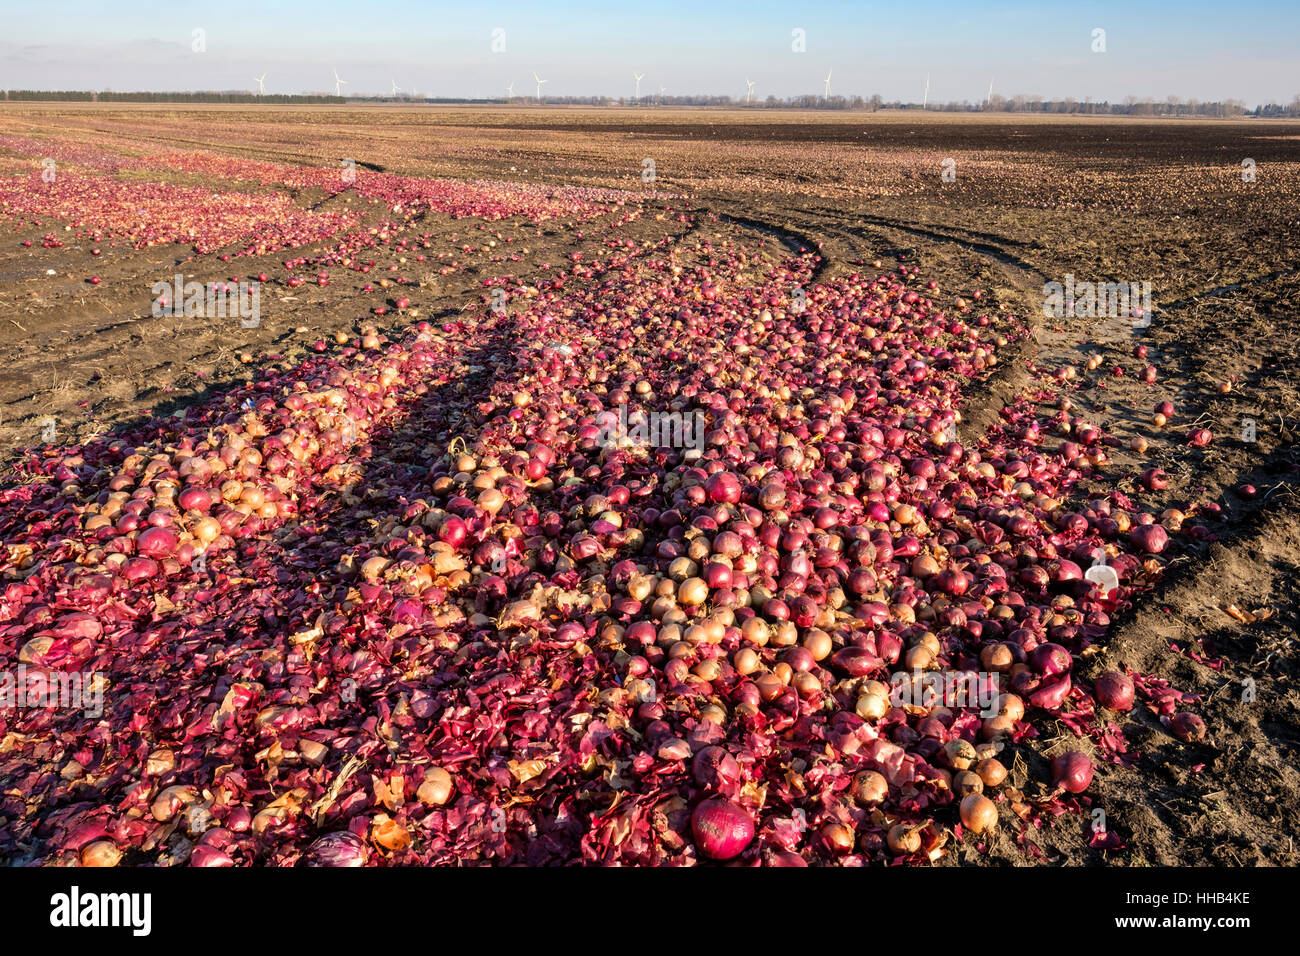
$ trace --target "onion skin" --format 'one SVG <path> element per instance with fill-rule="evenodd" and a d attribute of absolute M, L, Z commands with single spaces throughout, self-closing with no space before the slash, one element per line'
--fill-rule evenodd
<path fill-rule="evenodd" d="M 772 867 L 808 867 L 807 861 L 796 853 L 786 850 L 777 849 L 768 851 L 765 860 L 766 865 Z"/>
<path fill-rule="evenodd" d="M 1071 676 L 1067 673 L 1054 678 L 1049 678 L 1043 681 L 1041 685 L 1030 693 L 1029 701 L 1033 706 L 1046 710 L 1056 710 L 1061 707 L 1072 688 Z"/>
<path fill-rule="evenodd" d="M 454 792 L 454 786 L 451 775 L 443 768 L 433 768 L 426 771 L 423 779 L 417 790 L 417 798 L 427 806 L 442 806 L 449 801 Z"/>
<path fill-rule="evenodd" d="M 741 780 L 740 766 L 732 755 L 720 746 L 703 747 L 695 756 L 692 765 L 692 772 L 697 782 L 702 786 L 717 790 L 732 787 Z"/>
<path fill-rule="evenodd" d="M 200 844 L 194 848 L 189 861 L 190 867 L 205 868 L 222 868 L 235 866 L 235 862 L 228 854 L 217 848 L 206 844 Z"/>
<path fill-rule="evenodd" d="M 754 825 L 752 819 L 743 809 L 724 799 L 712 798 L 699 803 L 692 814 L 691 823 L 696 847 L 704 856 L 717 861 L 729 860 L 742 853 L 754 838 Z"/>

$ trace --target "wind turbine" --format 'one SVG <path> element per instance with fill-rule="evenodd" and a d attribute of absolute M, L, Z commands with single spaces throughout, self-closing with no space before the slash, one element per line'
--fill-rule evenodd
<path fill-rule="evenodd" d="M 667 88 L 661 84 L 659 88 L 659 105 L 663 106 L 663 95 L 667 92 Z"/>
<path fill-rule="evenodd" d="M 341 89 L 341 85 L 347 85 L 347 81 L 342 80 L 339 76 L 336 67 L 333 72 L 335 81 L 336 93 L 335 95 L 340 97 L 342 96 Z"/>
<path fill-rule="evenodd" d="M 926 73 L 925 88 L 923 99 L 923 109 L 927 108 L 928 100 L 928 94 L 930 86 L 930 74 Z"/>
<path fill-rule="evenodd" d="M 824 86 L 824 93 L 823 100 L 828 102 L 829 96 L 829 90 L 831 78 L 833 72 L 833 68 L 828 69 L 828 73 L 825 79 Z"/>
<path fill-rule="evenodd" d="M 993 89 L 994 80 L 991 76 L 988 92 L 986 99 L 986 108 L 990 105 L 991 101 L 991 97 Z"/>
<path fill-rule="evenodd" d="M 402 92 L 401 88 L 397 85 L 394 77 L 392 80 L 392 91 L 391 95 L 395 97 L 398 93 Z"/>
<path fill-rule="evenodd" d="M 513 80 L 507 86 L 507 102 L 513 99 L 514 94 L 513 91 Z"/>
<path fill-rule="evenodd" d="M 264 95 L 264 81 L 267 74 L 265 72 L 259 77 L 253 78 L 258 85 L 258 96 Z"/>
<path fill-rule="evenodd" d="M 754 86 L 754 82 L 747 77 L 746 82 L 747 87 L 746 102 L 748 104 L 752 102 L 752 95 Z"/>
<path fill-rule="evenodd" d="M 635 91 L 634 102 L 639 102 L 639 85 L 644 76 L 642 73 L 634 73 L 633 75 L 635 83 Z"/>
<path fill-rule="evenodd" d="M 534 70 L 534 76 L 536 83 L 536 97 L 539 104 L 541 103 L 540 88 L 547 80 L 542 79 Z"/>

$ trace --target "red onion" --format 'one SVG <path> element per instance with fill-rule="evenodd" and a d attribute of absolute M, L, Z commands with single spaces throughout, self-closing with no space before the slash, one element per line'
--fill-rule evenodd
<path fill-rule="evenodd" d="M 705 489 L 710 501 L 719 502 L 735 503 L 740 500 L 741 486 L 739 479 L 735 475 L 725 472 L 721 472 L 710 477 L 705 484 Z"/>
<path fill-rule="evenodd" d="M 1071 750 L 1054 757 L 1052 763 L 1053 783 L 1074 794 L 1082 793 L 1091 784 L 1094 772 L 1092 762 L 1083 752 Z"/>
<path fill-rule="evenodd" d="M 1028 662 L 1031 668 L 1038 674 L 1051 677 L 1067 673 L 1071 670 L 1073 661 L 1069 651 L 1057 644 L 1051 643 L 1045 643 L 1037 646 L 1029 653 Z"/>
<path fill-rule="evenodd" d="M 1143 552 L 1151 554 L 1161 553 L 1166 547 L 1168 540 L 1168 534 L 1162 526 L 1154 523 L 1144 525 L 1140 524 L 1133 527 L 1128 535 L 1131 542 Z"/>
<path fill-rule="evenodd" d="M 146 557 L 160 559 L 172 556 L 175 552 L 178 545 L 178 538 L 175 532 L 169 529 L 161 527 L 152 527 L 140 533 L 137 539 L 137 552 Z"/>
<path fill-rule="evenodd" d="M 438 536 L 440 540 L 454 547 L 458 547 L 464 543 L 467 537 L 467 527 L 462 519 L 453 515 L 444 520 L 438 531 Z"/>
<path fill-rule="evenodd" d="M 943 314 L 911 264 L 867 276 L 848 263 L 822 276 L 813 250 L 782 255 L 761 233 L 745 238 L 677 196 L 416 179 L 366 169 L 342 198 L 239 241 L 296 243 L 277 283 L 312 289 L 329 315 L 343 286 L 362 296 L 357 313 L 432 308 L 426 277 L 478 274 L 482 293 L 464 315 L 326 335 L 301 365 L 268 356 L 252 378 L 175 415 L 25 458 L 0 500 L 0 656 L 29 663 L 37 681 L 58 671 L 105 669 L 116 697 L 96 721 L 71 712 L 23 717 L 10 760 L 34 781 L 56 781 L 32 823 L 38 863 L 72 859 L 65 834 L 109 842 L 142 863 L 190 852 L 191 863 L 663 865 L 713 858 L 795 865 L 936 859 L 956 813 L 980 833 L 997 825 L 996 807 L 981 793 L 1006 777 L 973 748 L 1046 722 L 1038 707 L 1091 734 L 1126 688 L 1073 686 L 1070 656 L 1104 644 L 1109 612 L 1147 585 L 1141 564 L 1159 530 L 1144 495 L 1168 480 L 1149 472 L 1132 493 L 1090 497 L 1114 440 L 1069 412 L 1042 413 L 1044 375 L 966 444 L 943 437 L 972 390 L 1031 329 L 1009 315 Z M 197 240 L 231 239 L 230 216 L 264 217 L 264 204 L 225 200 L 229 182 L 283 183 L 304 195 L 338 196 L 337 170 L 290 169 L 245 158 L 168 153 L 167 160 L 210 183 L 220 222 L 194 229 Z M 976 668 L 996 673 L 1002 694 L 995 717 L 953 699 L 938 707 L 893 706 L 888 682 L 898 663 L 946 676 Z M 60 778 L 62 764 L 136 752 L 144 738 L 145 793 L 111 793 L 115 777 Z M 637 433 L 653 418 L 707 416 L 697 443 L 658 435 L 606 442 L 613 420 Z M 1104 543 L 1129 586 L 1101 605 L 1080 574 Z M 219 794 L 211 809 L 225 835 L 195 842 L 180 795 Z M 44 216 L 72 208 L 68 184 L 33 190 L 1 195 Z M 130 801 L 177 822 L 175 834 L 140 825 Z M 156 167 L 156 150 L 113 153 L 137 174 Z M 136 174 L 114 188 L 123 201 L 152 185 Z M 321 817 L 309 810 L 324 785 L 339 791 Z M 266 744 L 279 736 L 288 757 L 268 770 Z M 590 240 L 547 262 L 568 231 Z M 10 136 L 3 147 L 22 156 L 45 146 Z M 169 220 L 162 205 L 130 229 Z M 339 269 L 385 278 L 341 283 Z M 806 290 L 806 309 L 790 309 L 792 287 Z M 355 755 L 367 768 L 353 777 L 339 771 Z M 690 236 L 692 255 L 672 253 L 679 235 Z M 697 848 L 682 844 L 688 814 Z M 88 215 L 108 214 L 86 193 Z M 506 290 L 511 309 L 490 306 Z"/>
<path fill-rule="evenodd" d="M 1168 719 L 1168 725 L 1172 733 L 1181 741 L 1187 743 L 1200 741 L 1205 737 L 1207 729 L 1203 720 L 1198 715 L 1181 710 Z"/>
<path fill-rule="evenodd" d="M 1128 711 L 1134 706 L 1135 687 L 1131 678 L 1118 671 L 1111 670 L 1104 673 L 1098 677 L 1094 685 L 1094 689 L 1098 702 L 1106 708 L 1117 711 Z"/>
<path fill-rule="evenodd" d="M 122 573 L 128 580 L 134 582 L 145 581 L 158 575 L 160 569 L 158 563 L 151 558 L 143 557 L 136 557 L 128 560 L 123 566 Z"/>
<path fill-rule="evenodd" d="M 360 837 L 347 831 L 328 834 L 318 838 L 308 847 L 306 854 L 307 865 L 315 867 L 359 867 L 365 864 L 367 856 L 366 847 Z"/>
<path fill-rule="evenodd" d="M 1078 581 L 1083 580 L 1083 571 L 1075 562 L 1065 559 L 1060 559 L 1049 564 L 1048 569 L 1053 581 L 1059 583 Z"/>
<path fill-rule="evenodd" d="M 754 824 L 749 815 L 739 807 L 724 799 L 714 798 L 703 801 L 695 807 L 691 820 L 692 830 L 697 848 L 705 857 L 721 861 L 730 859 L 738 855 L 752 842 L 754 835 Z"/>

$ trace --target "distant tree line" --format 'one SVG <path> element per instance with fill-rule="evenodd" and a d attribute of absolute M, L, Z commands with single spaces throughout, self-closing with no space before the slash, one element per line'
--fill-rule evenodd
<path fill-rule="evenodd" d="M 1119 103 L 1067 97 L 1056 101 L 1026 94 L 1007 97 L 995 94 L 986 102 L 963 101 L 925 104 L 928 111 L 951 113 L 991 112 L 996 113 L 1064 114 L 1156 117 L 1300 117 L 1300 94 L 1287 105 L 1272 103 L 1248 109 L 1242 100 L 1202 101 L 1171 96 L 1161 100 L 1126 97 Z M 327 94 L 263 95 L 236 91 L 183 93 L 147 92 L 5 90 L 5 101 L 61 101 L 167 103 L 244 103 L 297 104 L 396 103 L 456 104 L 497 103 L 528 105 L 536 103 L 535 96 L 464 98 L 418 95 L 341 97 Z M 650 95 L 638 98 L 599 96 L 545 96 L 545 105 L 649 108 L 662 107 L 683 107 L 816 110 L 867 112 L 923 108 L 919 102 L 884 101 L 881 96 L 806 95 L 747 99 L 742 96 L 708 95 Z"/>
<path fill-rule="evenodd" d="M 254 103 L 303 104 L 346 103 L 347 98 L 324 94 L 288 95 L 262 95 L 240 92 L 141 92 L 5 90 L 4 101 L 43 101 L 166 103 Z"/>
<path fill-rule="evenodd" d="M 1143 99 L 1129 96 L 1119 103 L 1069 98 L 1052 101 L 1039 96 L 1020 95 L 1008 97 L 995 94 L 986 102 L 929 102 L 925 107 L 928 111 L 955 113 L 970 112 L 1108 115 L 1162 117 L 1228 117 L 1241 116 L 1300 117 L 1300 95 L 1287 106 L 1271 104 L 1248 109 L 1242 100 L 1201 101 L 1170 96 L 1163 100 Z M 885 101 L 878 94 L 870 97 L 833 95 L 829 97 L 809 94 L 781 99 L 773 96 L 747 103 L 743 97 L 670 96 L 662 98 L 642 97 L 635 106 L 723 106 L 758 109 L 798 109 L 870 112 L 881 110 L 922 109 L 921 102 Z M 614 101 L 621 105 L 631 105 L 630 99 Z M 547 102 L 560 103 L 559 98 L 549 98 Z"/>
<path fill-rule="evenodd" d="M 1300 95 L 1296 95 L 1290 103 L 1284 106 L 1272 103 L 1260 106 L 1252 111 L 1252 115 L 1267 117 L 1295 117 L 1300 116 Z"/>

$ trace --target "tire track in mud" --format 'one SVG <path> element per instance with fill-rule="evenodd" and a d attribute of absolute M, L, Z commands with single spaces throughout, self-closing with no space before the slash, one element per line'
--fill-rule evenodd
<path fill-rule="evenodd" d="M 950 232 L 906 223 L 896 219 L 850 211 L 793 206 L 763 211 L 763 218 L 728 213 L 734 220 L 751 223 L 772 234 L 786 237 L 787 244 L 799 242 L 809 245 L 821 257 L 815 277 L 825 279 L 850 269 L 849 263 L 832 256 L 826 245 L 833 239 L 846 242 L 852 251 L 882 255 L 875 244 L 862 248 L 871 236 L 878 237 L 886 246 L 898 246 L 890 231 L 918 237 L 941 247 L 955 247 L 983 258 L 1006 276 L 1013 289 L 1026 295 L 1043 284 L 1044 276 L 1035 267 L 1006 249 L 1004 245 L 1021 246 L 1018 240 L 953 227 Z M 1028 364 L 1036 358 L 1039 350 L 1037 321 L 1030 321 L 1030 335 L 1007 346 L 997 358 L 992 374 L 973 382 L 966 393 L 958 435 L 967 444 L 982 439 L 990 427 L 999 423 L 1001 410 L 1018 396 L 1028 384 Z M 776 224 L 773 220 L 803 219 L 811 223 L 807 231 Z M 874 228 L 846 225 L 845 218 L 869 221 Z M 719 204 L 729 208 L 732 204 L 724 201 Z M 824 238 L 814 238 L 819 230 Z"/>
<path fill-rule="evenodd" d="M 818 260 L 813 269 L 811 277 L 813 281 L 818 281 L 832 264 L 832 260 L 824 253 L 819 242 L 797 232 L 751 217 L 719 212 L 718 219 L 741 227 L 777 238 L 788 250 L 797 255 L 810 254 L 816 255 Z"/>
<path fill-rule="evenodd" d="M 1155 303 L 1161 311 L 1171 311 L 1201 304 L 1204 300 L 1217 298 L 1245 289 L 1269 285 L 1282 278 L 1300 273 L 1300 269 L 1284 269 L 1258 276 L 1240 279 L 1236 282 L 1211 288 L 1198 293 L 1193 293 L 1179 300 L 1167 303 Z"/>

